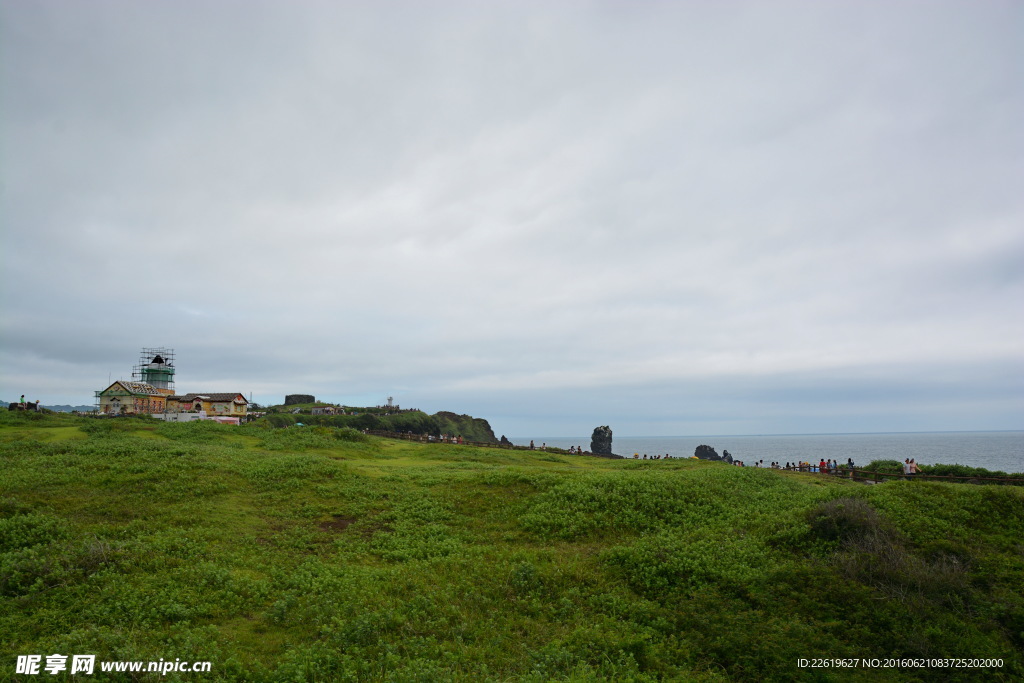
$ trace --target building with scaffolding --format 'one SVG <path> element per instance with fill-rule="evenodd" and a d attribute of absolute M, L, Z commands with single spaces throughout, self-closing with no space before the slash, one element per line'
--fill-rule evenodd
<path fill-rule="evenodd" d="M 157 348 L 143 348 L 140 353 L 139 362 L 133 367 L 132 378 L 169 394 L 174 394 L 175 354 L 173 349 L 162 347 Z"/>
<path fill-rule="evenodd" d="M 247 415 L 248 402 L 241 392 L 224 393 L 220 392 L 192 393 L 175 395 L 175 354 L 173 349 L 162 347 L 148 347 L 141 350 L 139 360 L 132 370 L 132 381 L 118 380 L 103 390 L 95 392 L 97 412 L 106 415 L 148 414 L 162 419 L 174 421 L 188 421 L 198 419 L 212 419 L 236 423 Z"/>
<path fill-rule="evenodd" d="M 148 414 L 165 411 L 167 394 L 162 393 L 154 387 L 145 383 L 132 381 L 118 380 L 102 391 L 95 392 L 98 413 L 109 415 Z"/>
<path fill-rule="evenodd" d="M 108 415 L 143 414 L 163 413 L 167 407 L 166 398 L 174 394 L 174 349 L 160 348 L 142 348 L 139 360 L 132 370 L 132 381 L 117 380 L 105 389 L 95 392 L 97 412 Z"/>

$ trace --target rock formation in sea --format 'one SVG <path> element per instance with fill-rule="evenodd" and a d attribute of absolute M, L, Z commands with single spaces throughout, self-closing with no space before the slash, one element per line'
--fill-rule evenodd
<path fill-rule="evenodd" d="M 499 443 L 504 446 L 512 446 L 511 442 L 507 439 L 505 435 L 502 435 Z"/>
<path fill-rule="evenodd" d="M 723 455 L 720 456 L 714 448 L 703 444 L 700 444 L 695 450 L 694 454 L 697 458 L 715 461 L 724 461 L 732 464 L 733 459 L 726 449 L 723 451 Z"/>
<path fill-rule="evenodd" d="M 598 455 L 612 455 L 612 431 L 609 426 L 598 426 L 593 432 L 591 442 L 591 453 Z"/>

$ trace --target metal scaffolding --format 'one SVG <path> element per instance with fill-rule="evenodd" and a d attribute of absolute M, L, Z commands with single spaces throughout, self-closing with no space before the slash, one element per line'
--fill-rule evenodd
<path fill-rule="evenodd" d="M 133 380 L 146 383 L 156 388 L 174 390 L 175 360 L 175 353 L 173 349 L 164 347 L 146 347 L 141 350 L 138 363 L 133 367 L 132 374 Z"/>

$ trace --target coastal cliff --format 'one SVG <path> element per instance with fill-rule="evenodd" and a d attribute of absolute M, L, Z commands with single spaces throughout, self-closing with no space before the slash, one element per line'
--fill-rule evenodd
<path fill-rule="evenodd" d="M 416 410 L 403 411 L 389 414 L 379 409 L 350 408 L 351 413 L 343 415 L 312 415 L 307 412 L 293 413 L 274 413 L 260 419 L 275 427 L 286 427 L 298 424 L 334 427 L 349 427 L 361 430 L 386 431 L 428 435 L 448 434 L 462 437 L 466 440 L 483 443 L 498 443 L 493 431 L 486 419 L 444 411 L 432 415 Z"/>

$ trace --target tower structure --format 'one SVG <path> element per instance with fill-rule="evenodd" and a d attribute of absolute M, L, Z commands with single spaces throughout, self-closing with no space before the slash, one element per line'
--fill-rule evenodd
<path fill-rule="evenodd" d="M 152 386 L 164 394 L 174 394 L 175 356 L 173 349 L 162 347 L 146 347 L 141 350 L 138 363 L 133 369 L 132 375 L 133 379 Z"/>

